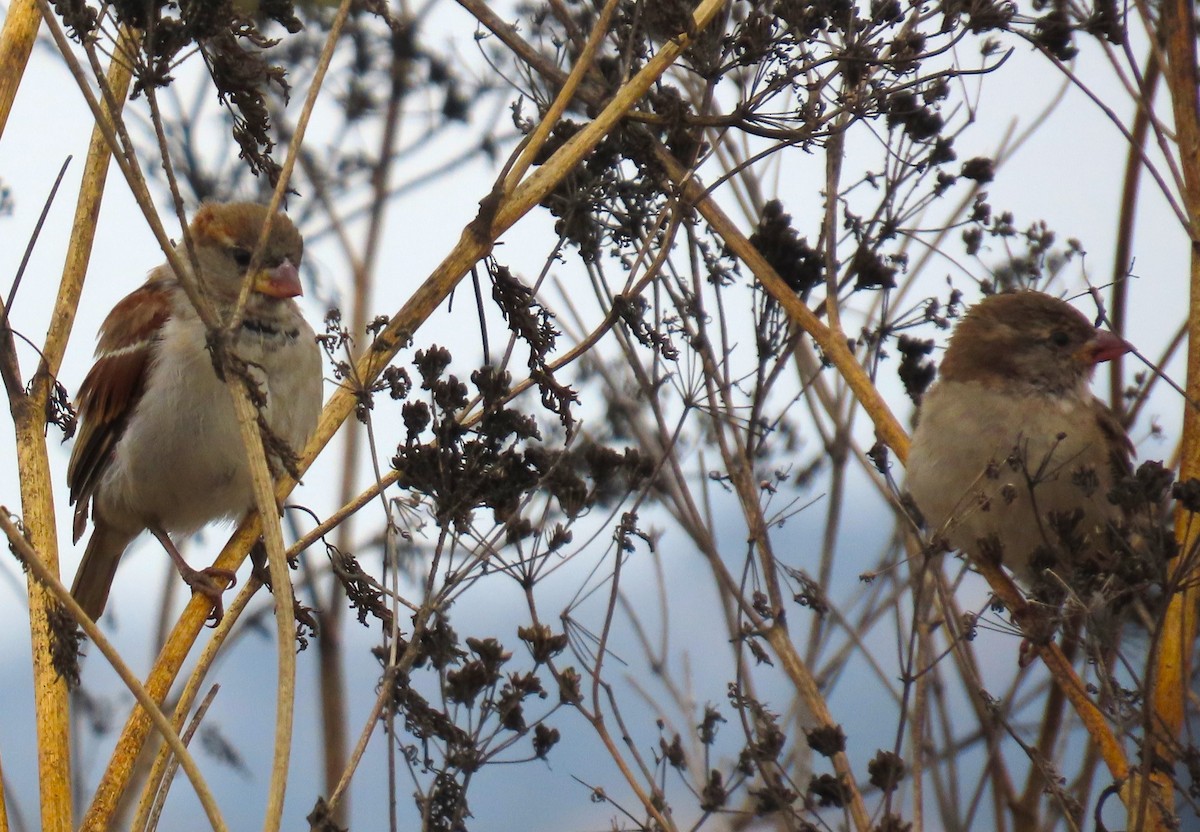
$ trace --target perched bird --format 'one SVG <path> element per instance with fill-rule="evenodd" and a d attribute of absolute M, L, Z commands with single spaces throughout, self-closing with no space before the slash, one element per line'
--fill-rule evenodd
<path fill-rule="evenodd" d="M 121 555 L 138 534 L 148 529 L 168 551 L 185 581 L 195 590 L 213 598 L 220 618 L 221 578 L 231 582 L 233 575 L 225 570 L 194 570 L 184 561 L 169 535 L 186 536 L 217 519 L 237 519 L 254 506 L 250 470 L 229 391 L 214 369 L 207 330 L 168 264 L 153 269 L 146 283 L 115 305 L 101 327 L 95 362 L 78 392 L 81 427 L 69 464 L 67 480 L 74 511 L 74 541 L 82 537 L 90 513 L 94 528 L 72 587 L 73 596 L 94 620 L 103 612 Z M 266 207 L 251 203 L 203 204 L 189 226 L 199 267 L 198 279 L 219 314 L 230 315 L 244 281 L 250 280 L 252 289 L 230 346 L 267 397 L 262 413 L 271 432 L 299 453 L 316 427 L 321 405 L 321 360 L 315 335 L 293 298 L 302 294 L 298 271 L 304 245 L 298 230 L 284 214 L 276 214 L 255 273 L 246 273 L 268 214 Z M 186 246 L 181 242 L 177 252 L 188 263 Z"/>
<path fill-rule="evenodd" d="M 1065 586 L 1074 587 L 1071 574 L 1088 562 L 1092 571 L 1104 569 L 1119 551 L 1110 534 L 1123 522 L 1122 509 L 1108 499 L 1113 485 L 1131 470 L 1132 443 L 1112 411 L 1090 393 L 1090 380 L 1096 364 L 1113 359 L 1133 348 L 1115 334 L 1095 328 L 1082 313 L 1063 301 L 1033 290 L 991 295 L 972 307 L 954 331 L 940 368 L 940 378 L 922 400 L 907 465 L 907 486 L 932 536 L 976 558 L 998 559 L 1027 587 L 1051 568 Z"/>

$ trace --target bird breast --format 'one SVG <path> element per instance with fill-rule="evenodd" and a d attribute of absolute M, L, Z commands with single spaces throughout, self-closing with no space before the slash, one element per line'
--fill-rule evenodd
<path fill-rule="evenodd" d="M 96 494 L 98 511 L 105 516 L 140 516 L 143 524 L 159 526 L 172 533 L 189 534 L 216 518 L 237 519 L 254 505 L 249 465 L 229 390 L 217 376 L 206 343 L 206 331 L 197 319 L 175 315 L 165 324 L 151 360 L 145 392 L 114 450 L 114 457 Z M 287 318 L 291 328 L 243 329 L 233 348 L 267 397 L 263 412 L 272 431 L 298 453 L 316 426 L 321 398 L 320 355 L 311 329 L 297 311 Z"/>
<path fill-rule="evenodd" d="M 923 403 L 910 454 L 907 485 L 925 520 L 928 533 L 976 557 L 984 556 L 988 540 L 1000 542 L 1002 560 L 1022 581 L 1030 579 L 1029 558 L 1040 545 L 1060 546 L 1052 517 L 1080 510 L 1083 516 L 1075 530 L 1088 545 L 1100 546 L 1106 525 L 1116 517 L 1116 509 L 1106 498 L 1114 481 L 1107 441 L 1097 420 L 1092 397 L 1086 388 L 1067 396 L 1020 395 L 980 383 L 943 381 L 930 390 Z"/>

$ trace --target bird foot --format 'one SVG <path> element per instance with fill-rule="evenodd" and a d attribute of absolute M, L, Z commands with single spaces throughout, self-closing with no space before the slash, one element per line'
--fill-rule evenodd
<path fill-rule="evenodd" d="M 209 567 L 202 570 L 194 570 L 189 567 L 186 571 L 180 570 L 181 576 L 194 593 L 200 593 L 213 602 L 213 608 L 206 621 L 214 627 L 223 619 L 223 592 L 236 586 L 237 580 L 236 573 L 231 570 Z"/>
<path fill-rule="evenodd" d="M 250 556 L 252 563 L 252 576 L 257 579 L 269 590 L 273 590 L 269 567 L 269 562 L 265 544 L 261 538 L 251 547 Z"/>
<path fill-rule="evenodd" d="M 150 527 L 150 531 L 159 541 L 175 564 L 178 572 L 194 593 L 198 592 L 213 601 L 213 609 L 206 621 L 214 627 L 223 619 L 223 606 L 222 593 L 236 585 L 237 581 L 236 573 L 230 570 L 214 567 L 209 567 L 202 570 L 196 570 L 190 567 L 166 532 L 162 528 Z"/>

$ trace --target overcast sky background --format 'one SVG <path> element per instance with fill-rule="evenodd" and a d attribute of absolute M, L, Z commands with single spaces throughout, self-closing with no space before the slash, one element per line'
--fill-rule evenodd
<path fill-rule="evenodd" d="M 74 157 L 10 316 L 35 344 L 41 341 L 52 308 L 92 120 L 69 74 L 49 48 L 36 49 L 0 146 L 0 178 L 16 199 L 12 216 L 0 217 L 0 281 L 8 286 L 59 166 L 69 154 Z M 1073 90 L 988 190 L 995 206 L 1015 209 L 1020 229 L 1036 218 L 1085 244 L 1087 274 L 1096 285 L 1108 280 L 1126 144 L 1102 113 Z M 586 789 L 571 777 L 613 788 L 612 768 L 580 719 L 564 710 L 553 722 L 566 738 L 544 763 L 484 769 L 473 802 L 475 832 L 529 830 L 606 829 L 613 809 L 588 802 Z M 379 313 L 392 313 L 451 248 L 496 176 L 490 163 L 465 163 L 436 187 L 392 206 L 375 305 Z M 90 365 L 94 333 L 113 303 L 136 286 L 162 258 L 116 168 L 111 172 L 89 275 L 61 379 L 73 395 Z M 0 748 L 10 797 L 36 829 L 36 758 L 24 579 L 12 558 L 0 566 L 0 669 Z M 1181 229 L 1149 186 L 1143 192 L 1134 251 L 1139 284 L 1131 293 L 1129 338 L 1148 355 L 1158 355 L 1187 300 L 1186 247 Z M 223 685 L 209 717 L 249 760 L 266 759 L 273 737 L 274 635 L 250 636 L 224 658 L 214 675 Z M 671 586 L 697 589 L 693 604 L 677 603 L 672 611 L 675 661 L 690 670 L 695 701 L 725 703 L 725 681 L 705 674 L 705 657 L 714 640 L 724 647 L 723 628 L 708 612 L 714 607 L 707 570 L 680 537 L 667 534 L 662 546 Z M 976 125 L 957 141 L 959 158 L 990 154 L 1014 118 L 1021 130 L 1057 91 L 1061 78 L 1038 56 L 1019 46 L 1009 65 L 985 84 Z M 124 560 L 110 603 L 118 618 L 109 622 L 134 669 L 144 674 L 152 659 L 153 606 L 141 599 L 157 596 L 169 563 L 154 542 L 143 540 Z M 321 786 L 313 679 L 317 660 L 312 651 L 300 654 L 297 734 L 284 828 L 302 828 Z M 843 536 L 834 596 L 854 590 L 857 552 L 875 553 L 887 537 L 891 520 L 874 490 L 861 478 L 850 486 L 855 509 Z M 235 771 L 200 752 L 198 758 L 234 830 L 260 825 L 267 777 Z M 461 636 L 507 631 L 512 649 L 525 607 L 515 585 L 499 581 L 454 613 Z M 377 734 L 355 781 L 352 829 L 386 828 L 383 734 Z M 349 624 L 350 733 L 356 735 L 374 698 L 378 669 L 368 650 L 377 642 L 374 632 Z M 417 337 L 417 346 L 445 343 L 467 364 L 479 356 L 474 306 L 460 298 L 452 311 L 441 310 Z M 538 273 L 553 220 L 539 208 L 504 237 L 503 261 L 525 275 Z M 811 158 L 796 150 L 779 169 L 779 196 L 801 225 L 812 211 Z M 324 242 L 311 246 L 305 256 L 320 286 L 305 302 L 314 327 L 349 279 L 327 268 L 340 260 Z M 294 498 L 324 513 L 335 507 L 337 449 L 331 448 Z M 842 680 L 843 690 L 860 690 L 858 702 L 840 695 L 835 717 L 848 721 L 887 704 L 873 698 L 871 678 L 854 669 Z M 207 827 L 186 782 L 176 784 L 162 828 L 185 831 Z M 1166 457 L 1178 435 L 1179 401 L 1162 395 L 1150 413 L 1162 423 L 1168 443 L 1141 442 L 1142 457 Z M 468 15 L 452 4 L 443 4 L 431 18 L 435 41 L 458 36 L 470 50 Z M 813 546 L 825 518 L 819 507 L 792 520 L 779 534 L 780 545 Z M 650 564 L 634 557 L 623 585 L 634 603 L 653 606 L 657 597 Z M 81 553 L 70 542 L 70 515 L 64 486 L 57 495 L 63 574 L 70 577 Z M 110 748 L 89 737 L 76 745 L 85 779 L 93 785 Z M 120 685 L 96 655 L 85 664 L 85 680 L 93 690 L 120 697 Z M 851 759 L 863 759 L 881 744 L 870 732 L 849 730 Z M 59 445 L 53 428 L 51 460 L 57 483 L 63 483 L 71 444 Z M 0 431 L 0 471 L 16 471 L 11 431 Z M 11 476 L 0 479 L 0 505 L 20 506 L 18 482 Z M 1093 79 L 1102 59 L 1085 43 L 1079 73 Z M 898 384 L 887 383 L 884 392 L 898 413 L 910 410 Z M 657 746 L 651 713 L 639 725 L 643 748 Z M 431 146 L 424 167 L 456 154 L 458 147 Z M 579 582 L 578 574 L 566 574 L 559 589 L 564 603 Z M 730 547 L 738 547 L 742 518 L 730 514 Z M 632 642 L 616 641 L 613 652 L 638 659 Z M 1083 289 L 1079 265 L 1069 267 L 1068 286 Z M 555 273 L 567 285 L 578 278 L 569 263 Z M 299 111 L 305 85 L 292 97 L 291 112 Z M 26 373 L 35 366 L 31 350 L 23 350 Z M 213 547 L 224 540 L 217 529 L 207 536 Z M 851 522 L 864 516 L 879 516 L 879 524 Z M 1117 98 L 1122 118 L 1130 108 Z M 400 799 L 409 799 L 401 776 Z M 737 512 L 732 502 L 717 511 Z"/>

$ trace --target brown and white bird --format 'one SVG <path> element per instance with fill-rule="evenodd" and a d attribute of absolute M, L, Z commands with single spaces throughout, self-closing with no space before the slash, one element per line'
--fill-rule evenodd
<path fill-rule="evenodd" d="M 931 535 L 976 558 L 998 558 L 1027 587 L 1044 568 L 1054 568 L 1069 587 L 1076 560 L 1109 558 L 1109 534 L 1122 520 L 1121 510 L 1107 498 L 1115 481 L 1131 470 L 1132 444 L 1113 412 L 1090 392 L 1090 381 L 1096 365 L 1131 350 L 1130 345 L 1112 333 L 1094 327 L 1083 314 L 1062 300 L 1032 290 L 990 296 L 973 306 L 954 331 L 940 368 L 940 379 L 923 398 L 907 464 L 907 485 Z"/>
<path fill-rule="evenodd" d="M 90 513 L 94 528 L 72 587 L 73 596 L 94 620 L 103 612 L 121 555 L 137 535 L 148 529 L 163 545 L 192 589 L 213 597 L 219 617 L 222 586 L 215 578 L 233 579 L 223 570 L 193 570 L 183 559 L 169 536 L 184 536 L 217 519 L 238 519 L 254 506 L 249 467 L 229 390 L 214 369 L 204 325 L 168 264 L 152 270 L 146 283 L 115 305 L 101 327 L 95 362 L 77 395 L 81 426 L 68 468 L 70 498 L 75 507 L 74 541 L 82 537 Z M 198 210 L 189 227 L 199 267 L 198 279 L 217 311 L 225 317 L 233 310 L 242 284 L 250 279 L 252 290 L 231 345 L 267 397 L 262 412 L 271 431 L 299 453 L 316 427 L 321 406 L 321 360 L 314 333 L 293 298 L 302 294 L 298 273 L 304 242 L 294 225 L 283 213 L 275 216 L 256 272 L 246 273 L 268 214 L 265 206 L 251 203 L 205 204 Z M 178 252 L 187 263 L 187 249 L 181 242 Z"/>

